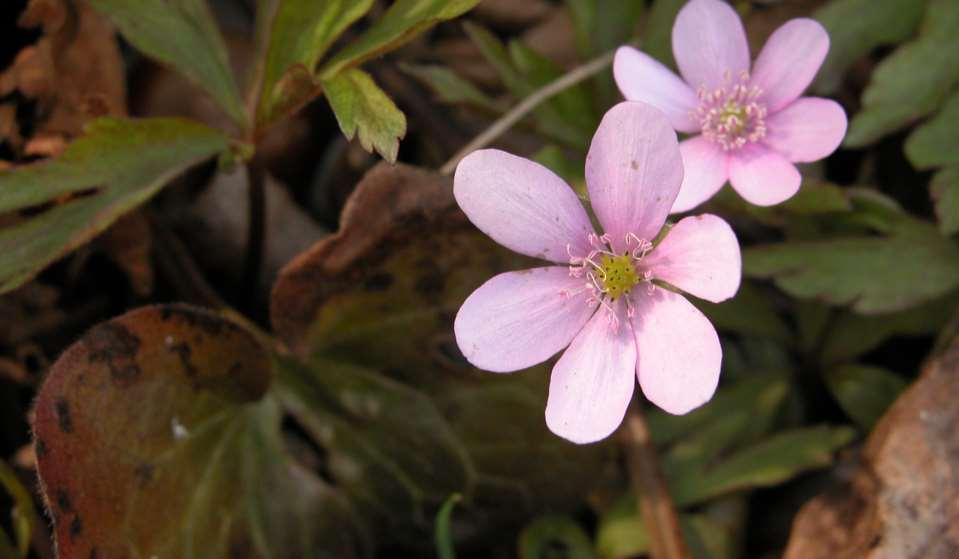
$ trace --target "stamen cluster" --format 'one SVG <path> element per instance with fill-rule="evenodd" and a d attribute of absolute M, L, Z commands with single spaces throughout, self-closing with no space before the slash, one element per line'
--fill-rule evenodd
<path fill-rule="evenodd" d="M 762 139 L 766 134 L 766 126 L 765 119 L 767 112 L 765 105 L 757 100 L 762 92 L 758 87 L 749 85 L 749 73 L 743 72 L 735 82 L 727 72 L 725 84 L 711 91 L 702 88 L 697 92 L 700 102 L 695 115 L 700 121 L 703 135 L 727 151 L 740 149 L 745 145 Z"/>
<path fill-rule="evenodd" d="M 651 280 L 651 272 L 640 268 L 640 262 L 653 247 L 651 242 L 630 233 L 625 238 L 626 250 L 623 254 L 618 254 L 610 248 L 612 244 L 608 233 L 601 236 L 590 234 L 586 237 L 592 250 L 586 256 L 576 256 L 572 254 L 570 246 L 566 246 L 570 257 L 569 272 L 571 277 L 586 277 L 584 288 L 574 293 L 563 293 L 564 297 L 586 292 L 591 301 L 604 307 L 609 311 L 611 326 L 618 326 L 618 319 L 610 304 L 628 293 L 637 285 Z M 626 300 L 627 316 L 632 316 L 632 306 L 628 298 Z"/>

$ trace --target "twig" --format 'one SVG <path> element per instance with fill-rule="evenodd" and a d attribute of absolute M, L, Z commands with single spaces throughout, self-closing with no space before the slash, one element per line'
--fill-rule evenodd
<path fill-rule="evenodd" d="M 643 522 L 649 534 L 650 542 L 650 555 L 652 559 L 689 559 L 689 553 L 684 542 L 678 516 L 659 466 L 659 461 L 639 405 L 634 400 L 631 404 L 626 416 L 625 443 L 634 492 L 636 493 Z"/>
<path fill-rule="evenodd" d="M 461 159 L 470 153 L 488 145 L 509 129 L 540 104 L 568 88 L 596 74 L 610 66 L 614 57 L 614 51 L 610 51 L 574 69 L 536 91 L 527 97 L 515 107 L 504 115 L 458 152 L 447 162 L 441 167 L 440 172 L 445 175 L 452 174 Z"/>
<path fill-rule="evenodd" d="M 265 176 L 266 172 L 261 162 L 256 157 L 247 165 L 248 185 L 248 232 L 247 245 L 244 264 L 241 290 L 255 292 L 259 285 L 264 253 L 266 229 L 266 207 Z"/>

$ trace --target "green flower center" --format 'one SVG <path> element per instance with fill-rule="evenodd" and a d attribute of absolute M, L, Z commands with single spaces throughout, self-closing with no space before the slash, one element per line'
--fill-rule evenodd
<path fill-rule="evenodd" d="M 627 293 L 641 281 L 641 276 L 637 273 L 633 264 L 633 259 L 629 254 L 616 256 L 603 255 L 600 262 L 598 279 L 609 298 L 614 301 L 622 295 Z"/>
<path fill-rule="evenodd" d="M 719 119 L 725 126 L 726 130 L 733 135 L 741 135 L 745 130 L 748 117 L 745 107 L 731 100 L 722 107 L 720 112 Z"/>

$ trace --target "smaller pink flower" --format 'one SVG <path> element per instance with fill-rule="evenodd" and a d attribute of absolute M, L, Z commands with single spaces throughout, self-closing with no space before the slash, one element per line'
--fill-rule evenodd
<path fill-rule="evenodd" d="M 816 75 L 829 49 L 829 34 L 814 20 L 802 18 L 789 21 L 773 32 L 750 71 L 750 54 L 742 22 L 733 9 L 721 0 L 691 0 L 680 10 L 672 31 L 673 51 L 682 79 L 651 57 L 631 47 L 620 47 L 614 59 L 614 77 L 625 99 L 650 103 L 665 113 L 676 131 L 696 135 L 680 143 L 686 177 L 671 213 L 687 211 L 710 199 L 728 179 L 733 187 L 747 202 L 762 206 L 776 205 L 792 197 L 799 189 L 801 176 L 793 163 L 817 161 L 829 155 L 839 146 L 847 129 L 847 118 L 841 106 L 832 100 L 800 96 Z"/>
<path fill-rule="evenodd" d="M 497 275 L 475 290 L 461 306 L 454 323 L 456 339 L 465 357 L 477 367 L 496 372 L 512 372 L 541 363 L 568 346 L 552 370 L 545 416 L 548 427 L 556 434 L 579 444 L 605 439 L 620 424 L 633 393 L 635 374 L 646 397 L 667 412 L 681 415 L 709 401 L 717 387 L 722 354 L 717 334 L 708 319 L 682 296 L 665 285 L 717 303 L 735 295 L 741 279 L 740 247 L 727 222 L 713 215 L 690 216 L 680 221 L 654 246 L 682 183 L 683 169 L 675 132 L 661 112 L 643 103 L 627 102 L 615 106 L 605 115 L 593 139 L 586 161 L 586 179 L 592 207 L 605 232 L 597 235 L 579 198 L 563 180 L 537 163 L 496 150 L 479 150 L 462 159 L 454 177 L 454 195 L 461 208 L 476 226 L 500 244 L 519 253 L 549 261 L 552 265 Z"/>

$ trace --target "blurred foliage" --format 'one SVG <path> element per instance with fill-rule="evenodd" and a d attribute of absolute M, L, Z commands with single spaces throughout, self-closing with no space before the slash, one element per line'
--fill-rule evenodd
<path fill-rule="evenodd" d="M 35 530 L 40 524 L 40 519 L 37 513 L 32 494 L 21 482 L 16 473 L 6 462 L 0 459 L 0 486 L 12 497 L 14 504 L 13 508 L 10 512 L 10 517 L 13 527 L 13 540 L 4 530 L 0 529 L 0 558 L 5 559 L 26 558 L 29 554 L 31 540 Z"/>

